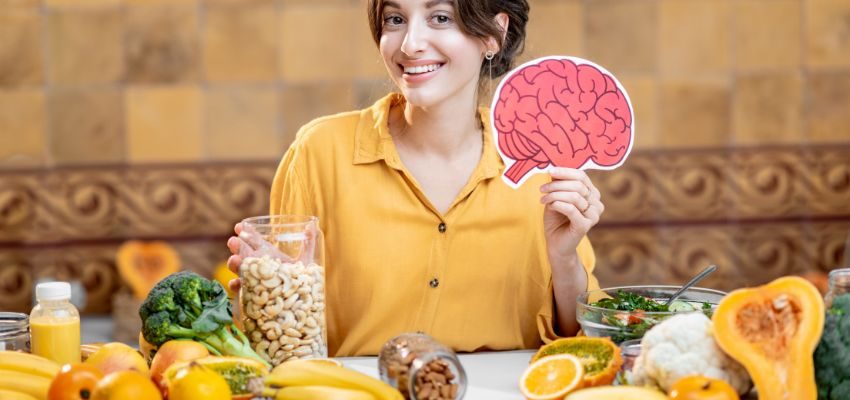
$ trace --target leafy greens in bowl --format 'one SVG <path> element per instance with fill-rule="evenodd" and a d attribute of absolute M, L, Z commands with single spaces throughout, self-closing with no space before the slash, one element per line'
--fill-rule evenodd
<path fill-rule="evenodd" d="M 577 320 L 581 326 L 585 335 L 593 337 L 609 337 L 617 344 L 627 340 L 642 338 L 644 333 L 659 322 L 678 312 L 703 312 L 710 317 L 720 300 L 725 296 L 724 292 L 710 289 L 694 287 L 690 288 L 669 306 L 665 305 L 668 298 L 678 290 L 680 286 L 629 286 L 615 287 L 586 292 L 577 297 Z"/>

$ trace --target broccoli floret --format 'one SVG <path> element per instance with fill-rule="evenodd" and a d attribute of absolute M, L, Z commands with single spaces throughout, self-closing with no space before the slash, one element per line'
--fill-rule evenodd
<path fill-rule="evenodd" d="M 191 339 L 204 345 L 214 354 L 246 357 L 255 359 L 268 366 L 269 364 L 251 349 L 248 338 L 233 324 L 231 305 L 225 290 L 218 282 L 208 280 L 190 271 L 182 271 L 170 275 L 156 284 L 140 307 L 139 312 L 143 324 L 142 333 L 146 341 L 156 346 L 175 339 Z"/>
<path fill-rule="evenodd" d="M 818 400 L 827 400 L 850 399 L 850 333 L 850 307 L 850 293 L 836 297 L 833 301 L 832 305 L 828 311 L 822 336 L 814 355 L 816 379 L 818 388 Z"/>

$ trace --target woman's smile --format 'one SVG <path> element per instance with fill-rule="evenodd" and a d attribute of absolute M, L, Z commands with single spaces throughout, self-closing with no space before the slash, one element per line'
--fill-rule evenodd
<path fill-rule="evenodd" d="M 429 60 L 420 60 L 422 61 L 408 62 L 402 64 L 398 64 L 402 74 L 402 79 L 407 83 L 421 83 L 431 79 L 438 74 L 439 71 L 446 63 Z"/>

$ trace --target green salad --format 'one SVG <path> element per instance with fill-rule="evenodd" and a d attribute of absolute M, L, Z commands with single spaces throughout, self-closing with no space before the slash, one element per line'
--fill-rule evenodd
<path fill-rule="evenodd" d="M 627 340 L 641 338 L 646 331 L 662 320 L 665 316 L 650 315 L 644 314 L 655 312 L 684 312 L 701 310 L 711 318 L 712 312 L 712 304 L 704 302 L 673 301 L 669 306 L 654 299 L 637 294 L 619 290 L 612 298 L 606 298 L 590 304 L 592 306 L 617 311 L 626 311 L 626 313 L 610 312 L 603 312 L 597 322 L 617 328 L 621 328 L 618 333 L 612 335 L 611 339 L 617 343 Z"/>

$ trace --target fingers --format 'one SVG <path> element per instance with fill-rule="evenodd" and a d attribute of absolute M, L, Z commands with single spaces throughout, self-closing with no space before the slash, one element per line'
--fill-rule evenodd
<path fill-rule="evenodd" d="M 590 205 L 590 201 L 586 197 L 575 191 L 557 191 L 548 193 L 540 199 L 541 203 L 546 204 L 556 202 L 560 202 L 572 204 L 577 209 L 583 211 L 588 209 Z"/>
<path fill-rule="evenodd" d="M 242 222 L 238 222 L 240 223 L 235 224 L 234 228 L 234 232 L 238 235 L 242 232 L 243 228 L 243 226 Z"/>
<path fill-rule="evenodd" d="M 555 201 L 546 205 L 555 211 L 564 215 L 570 220 L 570 224 L 576 227 L 580 232 L 587 232 L 592 226 L 591 221 L 585 217 L 582 213 L 574 204 L 561 201 Z"/>
<path fill-rule="evenodd" d="M 234 254 L 229 257 L 227 261 L 228 268 L 233 272 L 237 274 L 239 273 L 239 268 L 243 260 L 243 259 L 240 255 L 236 255 Z"/>
<path fill-rule="evenodd" d="M 238 277 L 229 281 L 229 286 L 232 292 L 239 292 L 239 291 L 241 287 L 241 281 Z"/>
<path fill-rule="evenodd" d="M 576 169 L 569 168 L 553 167 L 549 172 L 551 177 L 555 179 L 562 180 L 570 180 L 579 181 L 583 183 L 588 187 L 593 187 L 592 183 L 590 179 L 584 171 Z"/>
<path fill-rule="evenodd" d="M 555 191 L 573 192 L 577 192 L 583 197 L 589 197 L 593 190 L 582 182 L 577 180 L 555 180 L 541 186 L 540 191 L 544 193 L 557 192 Z"/>
<path fill-rule="evenodd" d="M 228 248 L 232 254 L 239 254 L 239 253 L 241 246 L 242 241 L 237 237 L 231 236 L 227 241 L 227 246 Z"/>

